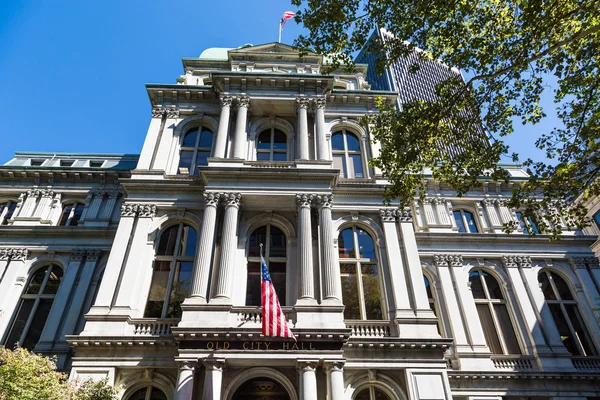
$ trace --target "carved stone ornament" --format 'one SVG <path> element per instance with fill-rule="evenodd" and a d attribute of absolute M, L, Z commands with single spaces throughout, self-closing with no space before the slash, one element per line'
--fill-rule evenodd
<path fill-rule="evenodd" d="M 422 200 L 422 202 L 424 205 L 427 204 L 431 204 L 433 203 L 433 199 L 428 197 Z"/>
<path fill-rule="evenodd" d="M 84 249 L 73 249 L 71 253 L 71 261 L 76 261 L 80 262 L 86 255 L 86 250 Z"/>
<path fill-rule="evenodd" d="M 434 255 L 434 262 L 436 266 L 441 267 L 448 267 L 446 266 L 458 267 L 462 266 L 463 260 L 462 255 L 457 255 L 444 254 L 440 255 Z"/>
<path fill-rule="evenodd" d="M 325 361 L 324 366 L 327 371 L 343 371 L 343 369 L 345 362 L 343 361 L 339 361 L 335 360 L 337 361 Z"/>
<path fill-rule="evenodd" d="M 403 222 L 412 223 L 413 219 L 412 212 L 410 208 L 406 208 L 402 210 L 397 210 L 397 215 L 399 222 Z"/>
<path fill-rule="evenodd" d="M 221 107 L 229 107 L 231 106 L 233 101 L 233 97 L 231 96 L 225 95 L 221 95 L 219 99 Z"/>
<path fill-rule="evenodd" d="M 138 207 L 138 213 L 139 217 L 144 218 L 153 218 L 156 216 L 156 212 L 157 208 L 156 205 L 150 204 L 140 204 Z"/>
<path fill-rule="evenodd" d="M 109 198 L 111 199 L 115 199 L 119 197 L 120 196 L 120 192 L 118 191 L 109 191 L 111 192 L 107 192 Z"/>
<path fill-rule="evenodd" d="M 180 113 L 180 109 L 174 106 L 169 107 L 165 107 L 155 106 L 152 110 L 152 117 L 155 118 L 161 118 L 166 115 L 167 118 L 175 118 L 179 117 Z"/>
<path fill-rule="evenodd" d="M 179 370 L 192 371 L 196 368 L 197 364 L 196 362 L 190 361 L 183 361 L 179 363 Z"/>
<path fill-rule="evenodd" d="M 239 96 L 237 99 L 238 108 L 239 107 L 244 107 L 248 108 L 250 103 L 250 98 L 247 96 Z"/>
<path fill-rule="evenodd" d="M 314 196 L 313 194 L 296 194 L 296 201 L 297 205 L 299 208 L 306 207 L 310 207 L 312 203 Z"/>
<path fill-rule="evenodd" d="M 7 261 L 11 260 L 20 261 L 25 261 L 28 257 L 30 253 L 28 249 L 22 248 L 6 248 L 4 249 L 0 249 L 0 261 Z"/>
<path fill-rule="evenodd" d="M 309 361 L 299 360 L 297 365 L 300 370 L 304 372 L 314 372 L 318 366 L 318 362 L 316 361 Z"/>
<path fill-rule="evenodd" d="M 223 359 L 208 359 L 208 358 L 203 360 L 204 365 L 207 370 L 218 371 L 222 371 L 225 366 L 225 360 Z"/>
<path fill-rule="evenodd" d="M 313 99 L 314 108 L 317 109 L 321 109 L 325 108 L 326 104 L 326 99 L 323 97 L 319 97 L 321 98 L 317 98 Z"/>
<path fill-rule="evenodd" d="M 333 199 L 333 195 L 331 194 L 326 194 L 324 195 L 317 195 L 316 197 L 317 203 L 320 207 L 325 208 L 330 208 L 332 207 Z"/>
<path fill-rule="evenodd" d="M 38 189 L 36 189 L 34 190 L 27 190 L 27 196 L 30 197 L 40 197 L 42 194 L 44 192 Z"/>
<path fill-rule="evenodd" d="M 396 220 L 396 209 L 380 209 L 380 218 L 382 222 L 395 222 Z"/>
<path fill-rule="evenodd" d="M 220 197 L 220 193 L 210 192 L 205 192 L 203 195 L 206 207 L 212 206 L 213 207 L 217 207 L 219 202 Z"/>
<path fill-rule="evenodd" d="M 87 249 L 86 252 L 86 261 L 97 261 L 100 257 L 102 255 L 102 251 L 99 249 Z"/>
<path fill-rule="evenodd" d="M 575 257 L 569 259 L 569 263 L 574 270 L 579 268 L 584 269 L 588 268 L 588 267 L 592 269 L 597 268 L 599 268 L 599 263 L 597 258 L 595 257 Z"/>
<path fill-rule="evenodd" d="M 41 191 L 41 197 L 53 198 L 55 196 L 55 192 L 52 190 L 45 190 Z"/>
<path fill-rule="evenodd" d="M 526 256 L 511 255 L 507 256 L 503 256 L 502 261 L 505 268 L 514 268 L 519 267 L 526 268 L 531 267 L 531 256 Z"/>
<path fill-rule="evenodd" d="M 308 109 L 310 103 L 310 99 L 306 97 L 298 97 L 300 98 L 296 98 L 296 102 L 298 110 L 299 109 Z"/>
<path fill-rule="evenodd" d="M 222 202 L 226 207 L 228 206 L 232 206 L 239 207 L 241 203 L 241 193 L 223 193 L 220 198 Z"/>
<path fill-rule="evenodd" d="M 137 214 L 138 208 L 138 204 L 123 203 L 121 206 L 121 216 L 128 217 L 135 217 Z"/>

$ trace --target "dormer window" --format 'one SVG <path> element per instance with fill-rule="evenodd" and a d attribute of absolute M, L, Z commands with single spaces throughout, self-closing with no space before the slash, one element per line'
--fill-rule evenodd
<path fill-rule="evenodd" d="M 73 160 L 60 160 L 60 166 L 63 167 L 72 167 L 75 161 Z"/>
<path fill-rule="evenodd" d="M 45 160 L 37 159 L 31 159 L 30 162 L 30 166 L 42 166 Z"/>
<path fill-rule="evenodd" d="M 104 162 L 105 161 L 90 161 L 89 163 L 89 167 L 94 168 L 101 168 L 103 166 Z"/>

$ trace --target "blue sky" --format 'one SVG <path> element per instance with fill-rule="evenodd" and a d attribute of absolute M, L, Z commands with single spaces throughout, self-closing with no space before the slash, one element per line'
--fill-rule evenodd
<path fill-rule="evenodd" d="M 181 57 L 197 57 L 207 47 L 236 47 L 247 43 L 258 44 L 277 41 L 278 21 L 284 11 L 296 9 L 286 1 L 267 0 L 218 2 L 205 0 L 169 2 L 149 0 L 103 1 L 22 0 L 1 2 L 0 12 L 0 165 L 11 159 L 15 151 L 130 153 L 140 153 L 150 118 L 150 106 L 144 83 L 175 83 L 175 79 L 183 73 Z M 535 133 L 544 126 L 523 129 L 508 142 L 524 157 L 532 154 Z M 283 43 L 291 43 L 302 30 L 292 21 L 288 21 L 283 34 Z"/>

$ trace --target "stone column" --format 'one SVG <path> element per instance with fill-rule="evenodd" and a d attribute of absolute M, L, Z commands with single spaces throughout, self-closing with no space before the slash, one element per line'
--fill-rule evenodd
<path fill-rule="evenodd" d="M 422 268 L 412 222 L 412 214 L 409 208 L 397 212 L 400 229 L 401 239 L 407 265 L 407 269 L 410 280 L 415 310 L 417 317 L 421 316 L 434 317 L 433 311 L 431 310 L 424 282 Z"/>
<path fill-rule="evenodd" d="M 328 150 L 327 141 L 327 135 L 325 121 L 324 111 L 326 103 L 326 98 L 316 98 L 314 100 L 316 127 L 317 151 L 317 159 L 320 161 L 325 161 L 330 159 L 330 154 Z"/>
<path fill-rule="evenodd" d="M 10 309 L 4 305 L 8 298 L 8 294 L 11 288 L 14 284 L 15 277 L 19 271 L 20 265 L 12 265 L 16 263 L 21 264 L 29 257 L 30 251 L 24 248 L 4 248 L 0 250 L 0 293 L 3 293 L 0 297 L 0 310 L 5 310 Z M 5 322 L 11 318 L 4 318 Z M 0 329 L 2 325 L 0 321 Z M 3 331 L 1 328 L 0 332 Z"/>
<path fill-rule="evenodd" d="M 600 311 L 595 306 L 600 298 L 600 294 L 597 289 L 591 274 L 588 268 L 588 264 L 592 270 L 596 266 L 598 262 L 595 257 L 576 257 L 568 259 L 571 267 L 581 282 L 583 291 L 587 301 L 586 303 L 594 306 L 592 313 L 597 318 Z"/>
<path fill-rule="evenodd" d="M 142 170 L 147 170 L 151 169 L 151 164 L 155 156 L 165 124 L 166 110 L 162 107 L 155 106 L 152 110 L 152 117 L 143 146 L 137 166 L 137 169 Z"/>
<path fill-rule="evenodd" d="M 303 160 L 308 160 L 309 158 L 308 126 L 307 110 L 310 100 L 305 97 L 300 97 L 296 99 L 298 118 L 298 141 L 297 139 L 298 147 L 298 159 Z"/>
<path fill-rule="evenodd" d="M 312 242 L 311 211 L 311 206 L 314 196 L 311 194 L 296 194 L 296 200 L 298 207 L 298 270 L 300 275 L 299 280 L 299 290 L 298 303 L 304 303 L 311 304 L 315 303 L 314 288 L 314 276 L 313 265 Z"/>
<path fill-rule="evenodd" d="M 111 191 L 113 192 L 108 192 L 108 197 L 107 199 L 104 207 L 98 216 L 98 219 L 106 220 L 110 221 L 112 214 L 118 198 L 120 194 L 118 191 Z"/>
<path fill-rule="evenodd" d="M 218 129 L 214 149 L 213 158 L 225 158 L 226 147 L 229 130 L 230 110 L 233 98 L 231 96 L 221 95 L 220 98 L 221 110 Z"/>
<path fill-rule="evenodd" d="M 233 272 L 235 265 L 235 257 L 237 249 L 237 231 L 238 215 L 241 199 L 241 193 L 224 193 L 221 198 L 225 206 L 220 251 L 220 260 L 218 272 L 218 276 L 215 288 L 215 293 L 212 300 L 216 303 L 230 304 L 231 300 L 233 281 Z"/>
<path fill-rule="evenodd" d="M 193 400 L 194 377 L 195 363 L 187 361 L 179 363 L 177 384 L 176 391 L 175 400 Z"/>
<path fill-rule="evenodd" d="M 206 192 L 204 196 L 205 205 L 203 219 L 199 239 L 198 251 L 194 267 L 191 291 L 191 300 L 196 303 L 206 303 L 206 298 L 212 253 L 214 241 L 217 210 L 220 194 L 216 193 Z"/>
<path fill-rule="evenodd" d="M 85 215 L 86 216 L 82 216 L 82 220 L 92 220 L 97 219 L 100 208 L 103 201 L 104 195 L 107 192 L 101 191 L 94 191 L 91 198 L 89 202 L 89 206 Z"/>
<path fill-rule="evenodd" d="M 74 249 L 71 253 L 70 261 L 65 271 L 48 316 L 38 343 L 36 346 L 37 351 L 49 350 L 52 348 L 62 316 L 67 311 L 67 304 L 77 275 L 81 264 L 86 254 L 86 250 L 80 249 Z"/>
<path fill-rule="evenodd" d="M 344 362 L 339 360 L 335 360 L 333 361 L 325 361 L 325 366 L 327 373 L 327 400 L 344 400 L 344 377 L 343 370 Z"/>
<path fill-rule="evenodd" d="M 299 360 L 298 364 L 301 376 L 300 398 L 303 400 L 317 400 L 317 390 L 316 369 L 318 364 L 317 361 L 303 361 Z"/>
<path fill-rule="evenodd" d="M 339 304 L 341 303 L 341 286 L 340 269 L 336 259 L 334 244 L 334 236 L 332 218 L 332 209 L 333 195 L 328 194 L 324 195 L 317 195 L 316 197 L 319 208 L 319 222 L 321 241 L 321 247 L 322 251 L 321 264 L 323 284 L 323 292 L 324 300 Z"/>
<path fill-rule="evenodd" d="M 238 109 L 236 119 L 235 133 L 233 147 L 232 158 L 245 159 L 245 155 L 244 152 L 246 148 L 247 139 L 246 135 L 247 114 L 250 102 L 250 98 L 247 96 L 240 96 L 238 99 Z"/>
<path fill-rule="evenodd" d="M 204 388 L 202 400 L 221 400 L 222 373 L 225 365 L 225 359 L 204 359 L 205 371 L 205 375 Z"/>

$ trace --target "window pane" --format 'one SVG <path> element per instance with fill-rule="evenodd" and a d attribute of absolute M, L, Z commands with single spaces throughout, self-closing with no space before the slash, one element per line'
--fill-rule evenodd
<path fill-rule="evenodd" d="M 147 388 L 143 388 L 138 390 L 132 395 L 132 396 L 127 399 L 129 400 L 146 400 Z"/>
<path fill-rule="evenodd" d="M 541 288 L 544 294 L 545 299 L 548 300 L 556 300 L 556 295 L 555 297 L 554 291 L 550 284 L 546 271 L 542 271 L 538 276 L 538 280 L 541 284 Z"/>
<path fill-rule="evenodd" d="M 332 145 L 332 149 L 335 150 L 344 150 L 344 145 L 342 133 L 337 133 L 333 134 L 331 139 Z"/>
<path fill-rule="evenodd" d="M 166 395 L 159 389 L 155 387 L 152 387 L 151 389 L 151 393 L 150 400 L 168 400 Z"/>
<path fill-rule="evenodd" d="M 84 208 L 84 204 L 79 204 L 79 202 L 75 208 L 74 214 L 71 221 L 70 226 L 77 226 L 83 212 Z"/>
<path fill-rule="evenodd" d="M 197 153 L 196 165 L 195 163 L 193 174 L 193 175 L 197 175 L 198 173 L 197 169 L 195 167 L 200 166 L 204 166 L 208 165 L 208 159 L 210 156 L 210 152 L 206 151 L 200 151 L 200 149 Z"/>
<path fill-rule="evenodd" d="M 375 249 L 374 242 L 370 235 L 366 232 L 361 229 L 356 228 L 358 239 L 358 243 L 360 251 L 360 258 L 367 258 L 371 260 L 376 260 L 376 254 Z"/>
<path fill-rule="evenodd" d="M 456 224 L 458 228 L 458 232 L 466 232 L 466 229 L 464 223 L 462 219 L 462 216 L 460 211 L 454 211 L 453 213 Z"/>
<path fill-rule="evenodd" d="M 482 326 L 486 340 L 488 346 L 493 354 L 503 354 L 503 352 L 492 318 L 488 304 L 476 304 L 477 310 Z"/>
<path fill-rule="evenodd" d="M 344 316 L 345 319 L 361 319 L 360 314 L 360 308 L 357 277 L 356 272 L 356 265 L 352 264 L 340 264 L 341 272 L 342 290 L 343 304 L 345 305 Z"/>
<path fill-rule="evenodd" d="M 483 276 L 485 280 L 488 291 L 491 299 L 504 299 L 501 288 L 496 279 L 487 273 L 488 272 L 480 271 Z"/>
<path fill-rule="evenodd" d="M 287 138 L 285 134 L 281 131 L 276 129 L 274 132 L 273 149 L 278 150 L 285 150 L 287 147 Z"/>
<path fill-rule="evenodd" d="M 261 244 L 266 245 L 266 226 L 258 228 L 254 231 L 250 237 L 248 257 L 260 257 L 260 249 L 259 245 Z"/>
<path fill-rule="evenodd" d="M 375 398 L 375 400 L 389 400 L 389 397 L 384 393 L 380 390 L 376 388 L 374 388 Z"/>
<path fill-rule="evenodd" d="M 144 316 L 148 318 L 160 318 L 162 314 L 163 305 L 166 298 L 166 293 L 171 267 L 171 262 L 159 261 L 154 261 L 154 268 L 150 290 Z"/>
<path fill-rule="evenodd" d="M 356 395 L 357 396 L 353 399 L 358 400 L 371 400 L 370 397 L 370 392 L 369 388 L 367 388 L 362 390 Z"/>
<path fill-rule="evenodd" d="M 362 162 L 361 157 L 360 155 L 350 155 L 351 161 L 353 165 L 354 178 L 364 178 Z"/>
<path fill-rule="evenodd" d="M 343 177 L 347 177 L 345 158 L 343 154 L 334 154 L 333 157 L 333 168 L 335 169 L 339 169 L 340 173 Z"/>
<path fill-rule="evenodd" d="M 39 293 L 45 276 L 50 266 L 47 266 L 37 271 L 33 277 L 31 279 L 28 287 L 26 293 L 29 294 L 35 294 Z"/>
<path fill-rule="evenodd" d="M 474 299 L 486 299 L 485 292 L 479 275 L 479 271 L 473 271 L 469 273 L 470 288 Z"/>
<path fill-rule="evenodd" d="M 286 257 L 286 238 L 283 232 L 277 227 L 271 226 L 270 229 L 270 251 L 269 257 Z"/>
<path fill-rule="evenodd" d="M 253 306 L 261 306 L 261 287 L 260 266 L 260 262 L 249 262 L 248 265 L 247 288 L 246 299 L 246 305 Z"/>
<path fill-rule="evenodd" d="M 341 258 L 357 258 L 354 250 L 354 245 L 353 232 L 351 227 L 342 231 L 339 236 L 338 240 L 339 256 Z"/>
<path fill-rule="evenodd" d="M 73 206 L 72 204 L 70 205 L 68 205 L 63 208 L 63 212 L 59 223 L 60 226 L 66 226 L 71 210 Z"/>
<path fill-rule="evenodd" d="M 285 153 L 279 153 L 275 152 L 274 154 L 273 152 L 273 161 L 287 161 L 287 154 Z"/>
<path fill-rule="evenodd" d="M 191 257 L 195 257 L 196 251 L 197 239 L 198 239 L 196 230 L 190 226 L 184 224 L 181 239 L 181 245 L 179 251 L 179 255 Z"/>
<path fill-rule="evenodd" d="M 596 355 L 596 352 L 593 346 L 591 341 L 587 330 L 584 325 L 581 315 L 576 304 L 572 304 L 570 305 L 565 305 L 566 310 L 576 335 L 577 340 L 579 340 L 581 346 L 584 350 L 586 356 Z"/>
<path fill-rule="evenodd" d="M 199 144 L 199 148 L 207 149 L 211 149 L 212 148 L 213 134 L 211 131 L 205 130 L 201 133 L 201 135 Z"/>
<path fill-rule="evenodd" d="M 348 133 L 346 133 L 346 139 L 348 148 L 346 149 L 349 151 L 360 151 L 360 146 L 359 141 L 355 135 Z"/>
<path fill-rule="evenodd" d="M 269 264 L 269 268 L 271 279 L 275 288 L 279 301 L 282 306 L 286 304 L 286 273 L 285 275 L 286 263 L 279 263 L 271 262 Z"/>
<path fill-rule="evenodd" d="M 257 161 L 270 161 L 270 152 L 257 152 Z"/>
<path fill-rule="evenodd" d="M 180 318 L 182 313 L 181 304 L 190 293 L 191 278 L 193 265 L 193 262 L 178 262 L 176 268 L 177 268 L 176 275 L 172 284 L 169 299 L 169 304 L 166 317 L 169 318 Z"/>
<path fill-rule="evenodd" d="M 507 308 L 505 304 L 494 304 L 494 308 L 498 322 L 500 326 L 506 347 L 509 354 L 522 354 L 520 349 Z"/>
<path fill-rule="evenodd" d="M 33 319 L 25 337 L 22 347 L 26 348 L 30 350 L 34 348 L 37 343 L 38 342 L 47 319 L 52 305 L 53 299 L 44 299 L 40 300 Z"/>
<path fill-rule="evenodd" d="M 8 338 L 5 343 L 6 347 L 12 349 L 19 340 L 28 319 L 30 315 L 35 299 L 21 299 L 20 306 L 17 315 L 14 321 Z"/>
<path fill-rule="evenodd" d="M 257 149 L 268 150 L 270 150 L 271 142 L 271 131 L 270 129 L 260 133 L 257 143 Z"/>
<path fill-rule="evenodd" d="M 184 140 L 182 144 L 182 147 L 192 147 L 192 148 L 196 147 L 196 141 L 198 133 L 198 129 L 195 129 L 191 130 L 185 135 Z"/>
<path fill-rule="evenodd" d="M 192 162 L 193 155 L 193 151 L 181 151 L 178 172 L 180 174 L 189 174 L 190 170 Z"/>
<path fill-rule="evenodd" d="M 475 223 L 473 215 L 469 212 L 467 211 L 463 211 L 464 216 L 466 220 L 468 228 L 470 233 L 476 233 L 478 232 L 477 227 Z"/>
<path fill-rule="evenodd" d="M 179 226 L 176 225 L 166 229 L 161 235 L 159 244 L 156 255 L 174 255 L 177 236 Z"/>
<path fill-rule="evenodd" d="M 381 299 L 377 265 L 365 265 L 361 265 L 363 289 L 366 313 L 366 318 L 370 320 L 378 320 L 382 319 Z"/>
<path fill-rule="evenodd" d="M 2 220 L 2 225 L 6 225 L 8 224 L 8 220 L 11 219 L 14 213 L 17 204 L 13 202 L 8 209 L 3 221 Z M 2 212 L 1 205 L 0 207 L 0 215 Z"/>
<path fill-rule="evenodd" d="M 44 289 L 44 294 L 56 294 L 58 290 L 63 273 L 61 268 L 57 266 L 53 266 L 49 276 L 49 278 Z"/>
<path fill-rule="evenodd" d="M 570 330 L 564 317 L 563 313 L 559 304 L 548 304 L 554 320 L 559 332 L 563 344 L 570 353 L 574 355 L 581 355 L 575 344 Z"/>
<path fill-rule="evenodd" d="M 431 299 L 433 298 L 431 286 L 429 281 L 427 277 L 425 276 L 423 276 L 427 295 L 429 299 Z"/>
<path fill-rule="evenodd" d="M 550 272 L 550 274 L 555 285 L 559 295 L 562 300 L 573 300 L 573 298 L 570 290 L 566 282 L 558 275 L 554 273 Z"/>

